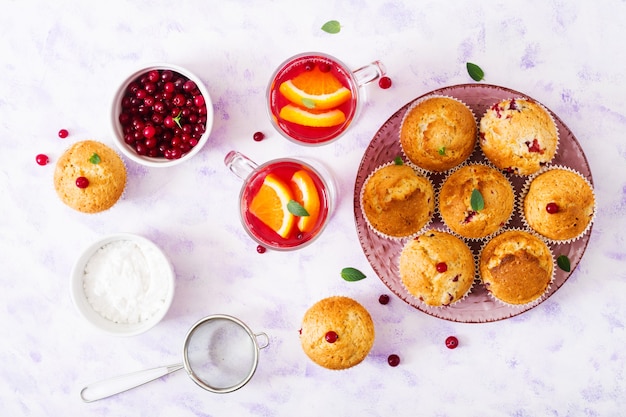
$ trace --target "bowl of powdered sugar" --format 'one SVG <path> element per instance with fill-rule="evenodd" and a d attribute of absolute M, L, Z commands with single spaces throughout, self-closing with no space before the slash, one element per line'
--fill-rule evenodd
<path fill-rule="evenodd" d="M 175 277 L 171 264 L 161 249 L 148 239 L 134 234 L 122 233 L 107 236 L 95 242 L 85 250 L 76 262 L 71 274 L 71 295 L 78 312 L 95 327 L 108 333 L 123 336 L 130 336 L 145 332 L 160 322 L 167 312 L 173 299 Z"/>

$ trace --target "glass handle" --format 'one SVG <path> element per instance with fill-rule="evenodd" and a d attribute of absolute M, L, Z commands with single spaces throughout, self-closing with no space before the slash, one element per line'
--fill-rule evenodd
<path fill-rule="evenodd" d="M 353 75 L 359 87 L 361 87 L 369 83 L 378 79 L 386 74 L 386 70 L 384 66 L 381 61 L 377 60 L 354 71 L 353 70 Z"/>
<path fill-rule="evenodd" d="M 231 151 L 225 156 L 224 161 L 225 165 L 238 177 L 243 180 L 244 180 L 257 168 L 257 164 L 239 152 L 235 151 Z"/>

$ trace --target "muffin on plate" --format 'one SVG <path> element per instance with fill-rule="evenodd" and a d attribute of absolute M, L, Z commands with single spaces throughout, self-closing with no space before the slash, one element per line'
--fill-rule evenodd
<path fill-rule="evenodd" d="M 348 297 L 342 296 L 333 296 L 321 300 L 317 302 L 307 310 L 302 321 L 302 326 L 300 332 L 300 341 L 305 354 L 315 363 L 327 369 L 338 370 L 350 368 L 362 362 L 369 353 L 373 345 L 375 337 L 374 323 L 368 311 L 356 301 Z"/>
<path fill-rule="evenodd" d="M 408 109 L 402 121 L 400 129 L 400 141 L 403 151 L 408 159 L 419 167 L 429 171 L 440 172 L 453 168 L 467 159 L 472 153 L 475 147 L 477 132 L 477 124 L 476 119 L 470 108 L 459 100 L 445 96 L 432 96 L 418 101 Z"/>
<path fill-rule="evenodd" d="M 527 189 L 523 202 L 523 217 L 528 226 L 541 235 L 551 240 L 561 242 L 579 238 L 590 228 L 595 212 L 595 199 L 593 190 L 591 185 L 583 176 L 578 173 L 566 168 L 557 167 L 549 169 L 530 179 L 527 184 Z"/>
<path fill-rule="evenodd" d="M 504 175 L 495 169 L 481 164 L 473 164 L 461 167 L 448 176 L 440 189 L 438 207 L 443 221 L 452 231 L 463 237 L 476 239 L 486 237 L 496 232 L 508 222 L 514 210 L 515 195 L 511 184 Z"/>
<path fill-rule="evenodd" d="M 406 243 L 400 254 L 399 267 L 401 282 L 410 294 L 427 305 L 439 307 L 450 305 L 460 300 L 468 294 L 473 284 L 475 277 L 475 261 L 471 251 L 465 242 L 450 233 L 436 230 L 431 230 L 423 233 Z"/>
<path fill-rule="evenodd" d="M 430 222 L 434 212 L 435 204 L 434 189 L 430 180 L 408 165 L 388 164 L 378 168 L 366 179 L 361 192 L 361 207 L 365 218 L 368 225 L 381 236 L 395 238 L 406 237 L 417 233 Z"/>
<path fill-rule="evenodd" d="M 554 262 L 552 253 L 546 243 L 538 237 L 528 232 L 520 230 L 508 230 L 494 237 L 482 249 L 479 260 L 479 270 L 482 281 L 492 297 L 504 304 L 522 306 L 538 302 L 550 287 L 554 271 Z"/>
<path fill-rule="evenodd" d="M 109 209 L 119 200 L 125 189 L 127 176 L 125 164 L 117 153 L 109 147 L 101 142 L 90 140 L 85 140 L 74 144 L 62 154 L 56 165 L 54 175 L 54 185 L 57 193 L 62 202 L 75 210 L 86 213 L 96 213 Z"/>
<path fill-rule="evenodd" d="M 488 109 L 480 121 L 479 143 L 484 155 L 498 168 L 519 175 L 529 175 L 537 172 L 554 158 L 558 145 L 558 132 L 554 119 L 542 105 L 528 99 L 518 98 L 516 99 L 505 99 L 495 104 Z"/>

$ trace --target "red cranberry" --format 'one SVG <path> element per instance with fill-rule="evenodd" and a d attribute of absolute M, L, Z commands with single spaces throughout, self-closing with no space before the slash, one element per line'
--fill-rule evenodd
<path fill-rule="evenodd" d="M 261 254 L 265 253 L 267 249 L 263 246 L 262 245 L 258 245 L 256 249 L 257 253 Z"/>
<path fill-rule="evenodd" d="M 450 349 L 455 349 L 458 345 L 459 344 L 458 339 L 454 336 L 450 336 L 446 338 L 445 343 L 446 347 Z"/>
<path fill-rule="evenodd" d="M 89 183 L 89 180 L 85 177 L 78 177 L 76 180 L 76 186 L 83 189 L 88 187 Z"/>
<path fill-rule="evenodd" d="M 253 140 L 258 142 L 263 140 L 265 137 L 264 133 L 258 131 L 253 134 Z"/>
<path fill-rule="evenodd" d="M 546 211 L 550 214 L 554 214 L 558 212 L 559 210 L 559 208 L 557 204 L 553 202 L 551 202 L 546 205 Z"/>
<path fill-rule="evenodd" d="M 378 83 L 380 88 L 383 89 L 387 89 L 391 87 L 392 86 L 392 82 L 391 78 L 387 77 L 388 76 L 384 76 L 380 78 Z"/>
<path fill-rule="evenodd" d="M 399 365 L 400 363 L 400 357 L 396 354 L 393 354 L 389 355 L 387 360 L 389 365 L 392 367 L 395 367 Z"/>
<path fill-rule="evenodd" d="M 59 130 L 58 135 L 60 138 L 67 138 L 69 134 L 68 130 L 64 129 L 60 129 L 62 130 Z"/>
<path fill-rule="evenodd" d="M 38 154 L 36 157 L 36 163 L 42 166 L 46 165 L 49 161 L 49 159 L 47 155 L 43 154 Z"/>
<path fill-rule="evenodd" d="M 320 71 L 325 73 L 330 71 L 331 69 L 331 65 L 326 63 L 320 63 L 319 65 L 319 69 Z"/>
<path fill-rule="evenodd" d="M 447 271 L 447 264 L 444 262 L 440 262 L 436 264 L 436 268 L 437 272 L 442 273 L 443 273 Z"/>
<path fill-rule="evenodd" d="M 390 299 L 389 295 L 385 294 L 381 294 L 379 298 L 379 303 L 383 305 L 385 305 L 389 303 Z"/>
<path fill-rule="evenodd" d="M 325 340 L 329 343 L 334 343 L 338 340 L 338 336 L 336 332 L 332 331 L 328 331 L 325 335 Z"/>
<path fill-rule="evenodd" d="M 533 139 L 532 143 L 530 142 L 526 142 L 525 144 L 527 145 L 529 153 L 530 152 L 534 152 L 542 154 L 544 153 L 544 151 L 540 146 L 537 139 Z"/>

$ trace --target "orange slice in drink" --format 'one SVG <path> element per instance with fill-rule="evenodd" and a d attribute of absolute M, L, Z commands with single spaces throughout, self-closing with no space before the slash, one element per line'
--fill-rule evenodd
<path fill-rule="evenodd" d="M 287 238 L 295 223 L 295 216 L 288 211 L 287 206 L 288 202 L 294 198 L 293 194 L 290 187 L 273 174 L 268 174 L 258 192 L 253 198 L 249 207 L 249 211 L 261 221 L 283 238 Z"/>
<path fill-rule="evenodd" d="M 342 85 L 331 71 L 322 72 L 317 65 L 312 70 L 303 72 L 292 79 L 284 82 L 279 87 L 279 91 L 290 101 L 296 105 L 310 109 L 317 109 L 322 110 L 335 108 L 350 99 L 352 95 L 350 90 Z"/>
<path fill-rule="evenodd" d="M 294 194 L 294 199 L 303 206 L 305 210 L 309 213 L 309 216 L 302 216 L 298 218 L 297 226 L 300 231 L 304 233 L 312 231 L 316 224 L 320 214 L 320 197 L 314 182 L 310 175 L 304 170 L 299 170 L 292 175 L 291 183 Z"/>
<path fill-rule="evenodd" d="M 341 110 L 337 109 L 325 111 L 309 111 L 291 104 L 288 104 L 280 110 L 279 117 L 284 120 L 293 123 L 304 126 L 315 127 L 330 127 L 339 125 L 345 122 L 346 118 L 344 113 Z"/>

